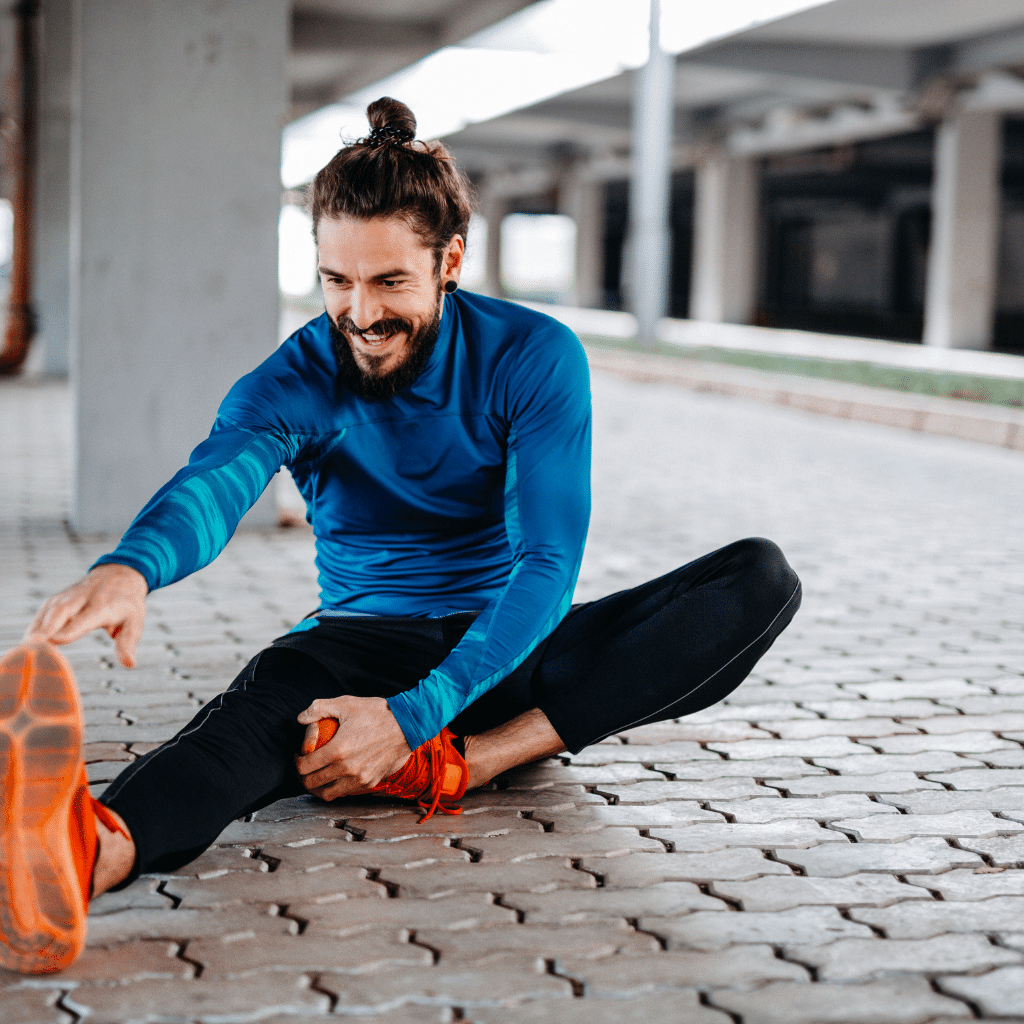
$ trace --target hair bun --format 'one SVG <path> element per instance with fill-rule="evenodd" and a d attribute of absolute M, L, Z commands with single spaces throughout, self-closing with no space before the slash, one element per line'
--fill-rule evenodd
<path fill-rule="evenodd" d="M 391 97 L 382 97 L 369 104 L 366 112 L 369 123 L 372 129 L 397 129 L 401 131 L 410 133 L 411 137 L 415 137 L 416 119 L 409 107 L 403 103 Z"/>

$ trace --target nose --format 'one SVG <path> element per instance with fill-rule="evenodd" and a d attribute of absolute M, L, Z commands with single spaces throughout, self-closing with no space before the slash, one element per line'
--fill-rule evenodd
<path fill-rule="evenodd" d="M 365 330 L 384 317 L 384 310 L 373 289 L 362 284 L 356 284 L 351 288 L 348 315 L 358 329 Z"/>

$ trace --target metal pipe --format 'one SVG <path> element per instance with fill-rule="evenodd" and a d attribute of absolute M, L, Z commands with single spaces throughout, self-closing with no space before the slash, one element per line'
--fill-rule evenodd
<path fill-rule="evenodd" d="M 11 283 L 3 348 L 0 352 L 0 375 L 12 375 L 19 372 L 27 356 L 30 342 L 35 333 L 35 313 L 32 302 L 32 253 L 33 219 L 37 144 L 38 87 L 36 19 L 39 12 L 39 0 L 22 0 L 11 9 L 17 20 L 17 52 L 18 108 L 8 137 L 16 148 L 13 212 L 14 217 Z"/>
<path fill-rule="evenodd" d="M 670 199 L 671 151 L 674 97 L 674 58 L 662 49 L 660 41 L 660 0 L 650 0 L 650 49 L 647 64 L 636 73 L 633 114 L 632 173 L 630 200 L 630 225 L 629 260 L 630 307 L 637 319 L 639 343 L 655 344 L 658 324 L 667 311 L 668 276 L 670 253 L 669 207 Z"/>

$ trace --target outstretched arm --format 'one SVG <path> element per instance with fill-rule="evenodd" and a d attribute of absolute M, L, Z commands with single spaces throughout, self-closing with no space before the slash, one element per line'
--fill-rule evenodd
<path fill-rule="evenodd" d="M 26 642 L 70 643 L 96 628 L 104 628 L 114 640 L 118 658 L 125 667 L 134 667 L 136 646 L 142 632 L 145 616 L 145 598 L 149 591 L 174 582 L 210 563 L 225 546 L 243 515 L 254 503 L 282 463 L 294 454 L 298 443 L 282 435 L 250 433 L 219 421 L 210 437 L 195 449 L 187 466 L 155 495 L 128 529 L 115 551 L 100 558 L 84 578 L 46 601 L 25 633 Z"/>

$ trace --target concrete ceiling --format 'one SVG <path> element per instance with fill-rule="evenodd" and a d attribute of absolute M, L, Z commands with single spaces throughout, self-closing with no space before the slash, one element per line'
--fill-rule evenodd
<path fill-rule="evenodd" d="M 959 89 L 975 87 L 981 74 L 1004 68 L 1016 75 L 1024 66 L 1024 0 L 834 0 L 826 4 L 722 39 L 678 55 L 675 74 L 676 146 L 692 149 L 713 140 L 747 152 L 801 148 L 906 131 L 936 114 L 934 92 L 940 104 L 954 100 Z M 564 162 L 567 148 L 601 159 L 627 155 L 634 73 L 629 72 L 487 122 L 471 125 L 445 139 L 462 165 L 473 174 L 484 175 Z M 933 107 L 922 114 L 924 99 Z"/>
<path fill-rule="evenodd" d="M 333 102 L 356 90 L 395 73 L 444 46 L 455 44 L 530 5 L 537 0 L 293 0 L 289 76 L 291 85 L 292 119 Z"/>

